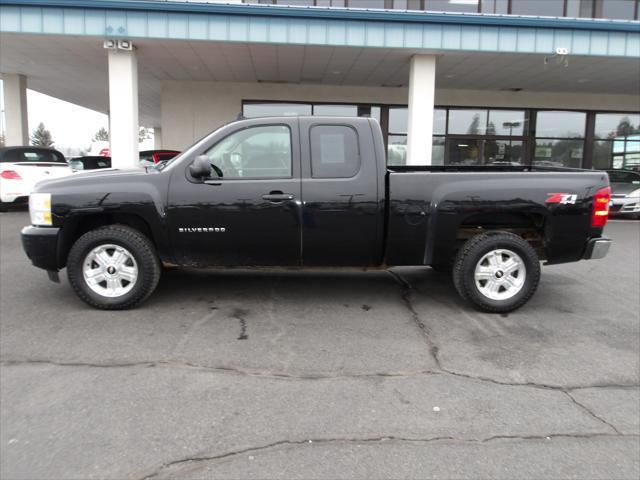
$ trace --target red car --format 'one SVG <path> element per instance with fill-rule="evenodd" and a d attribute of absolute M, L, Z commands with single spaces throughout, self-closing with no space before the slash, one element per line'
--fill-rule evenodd
<path fill-rule="evenodd" d="M 139 152 L 140 165 L 144 167 L 153 165 L 166 160 L 172 159 L 180 153 L 179 151 L 171 150 L 148 150 Z"/>

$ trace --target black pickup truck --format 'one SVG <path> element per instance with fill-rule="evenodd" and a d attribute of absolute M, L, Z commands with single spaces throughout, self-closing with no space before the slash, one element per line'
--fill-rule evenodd
<path fill-rule="evenodd" d="M 201 140 L 176 158 L 145 170 L 100 170 L 40 183 L 30 198 L 31 224 L 22 230 L 23 247 L 34 265 L 48 271 L 53 281 L 66 265 L 69 282 L 81 299 L 96 308 L 119 309 L 137 306 L 155 290 L 164 264 L 193 267 L 336 267 L 387 268 L 392 266 L 423 265 L 451 272 L 459 294 L 486 312 L 507 312 L 524 305 L 538 287 L 541 261 L 552 264 L 605 257 L 611 242 L 602 236 L 608 213 L 610 191 L 606 172 L 540 169 L 528 167 L 387 167 L 382 133 L 375 120 L 365 118 L 287 117 L 242 120 L 226 125 Z"/>

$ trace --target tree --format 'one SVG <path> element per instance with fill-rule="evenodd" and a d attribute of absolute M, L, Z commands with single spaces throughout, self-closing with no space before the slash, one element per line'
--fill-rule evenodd
<path fill-rule="evenodd" d="M 109 141 L 109 132 L 103 127 L 102 126 L 94 136 L 92 140 L 95 141 Z"/>
<path fill-rule="evenodd" d="M 139 143 L 143 142 L 144 140 L 152 138 L 150 133 L 149 130 L 144 127 L 140 127 L 139 132 Z"/>
<path fill-rule="evenodd" d="M 635 133 L 635 129 L 629 118 L 625 116 L 620 121 L 616 129 L 616 136 L 629 136 Z"/>
<path fill-rule="evenodd" d="M 479 135 L 480 118 L 479 114 L 474 114 L 472 121 L 468 129 L 467 133 L 473 135 Z"/>
<path fill-rule="evenodd" d="M 31 144 L 34 146 L 51 147 L 54 143 L 50 131 L 46 129 L 42 121 L 38 126 L 33 132 L 31 136 Z"/>

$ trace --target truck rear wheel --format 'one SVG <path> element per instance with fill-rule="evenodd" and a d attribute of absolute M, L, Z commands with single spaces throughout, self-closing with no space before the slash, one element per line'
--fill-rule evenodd
<path fill-rule="evenodd" d="M 512 311 L 524 305 L 535 292 L 540 279 L 540 263 L 535 250 L 522 238 L 512 233 L 502 232 L 500 233 L 478 235 L 468 240 L 459 251 L 456 257 L 453 272 L 454 284 L 459 294 L 482 311 L 497 313 L 504 313 Z"/>
<path fill-rule="evenodd" d="M 121 225 L 111 225 L 87 232 L 76 241 L 72 247 L 67 260 L 67 272 L 69 281 L 76 294 L 89 305 L 97 308 L 110 310 L 132 308 L 144 301 L 155 289 L 160 277 L 161 267 L 153 245 L 148 238 L 135 229 Z"/>

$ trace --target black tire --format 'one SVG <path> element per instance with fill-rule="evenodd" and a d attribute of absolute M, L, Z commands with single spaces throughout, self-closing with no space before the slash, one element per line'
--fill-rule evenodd
<path fill-rule="evenodd" d="M 0 201 L 0 212 L 7 212 L 8 210 L 9 203 L 3 202 Z"/>
<path fill-rule="evenodd" d="M 495 232 L 497 233 L 481 234 L 469 239 L 457 253 L 453 271 L 454 286 L 462 298 L 472 303 L 480 310 L 493 313 L 505 313 L 515 310 L 525 304 L 536 291 L 540 277 L 540 264 L 538 256 L 530 244 L 517 235 L 506 232 Z M 508 250 L 518 255 L 524 264 L 526 272 L 524 282 L 518 292 L 508 299 L 494 299 L 485 295 L 478 287 L 475 280 L 475 273 L 476 267 L 486 254 L 499 249 Z M 505 275 L 499 272 L 501 277 Z"/>
<path fill-rule="evenodd" d="M 67 273 L 70 284 L 81 300 L 98 309 L 112 310 L 133 308 L 141 303 L 156 289 L 161 273 L 161 266 L 154 247 L 150 240 L 137 230 L 123 225 L 110 225 L 87 232 L 78 239 L 71 248 L 67 261 Z M 109 297 L 101 295 L 90 288 L 83 275 L 83 264 L 88 254 L 95 248 L 107 244 L 111 244 L 123 247 L 134 257 L 138 271 L 137 278 L 129 292 L 117 297 Z"/>

